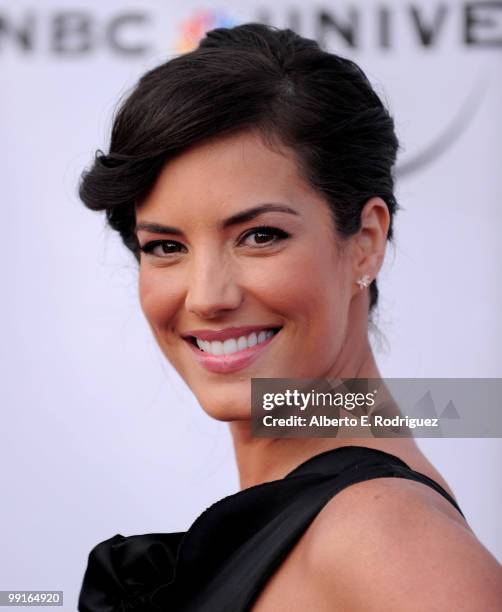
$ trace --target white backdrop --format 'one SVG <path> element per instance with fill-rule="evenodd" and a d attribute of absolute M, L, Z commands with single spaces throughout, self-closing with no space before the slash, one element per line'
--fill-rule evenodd
<path fill-rule="evenodd" d="M 372 338 L 381 372 L 388 377 L 502 377 L 501 341 L 502 181 L 502 2 L 387 2 L 385 14 L 375 1 L 296 3 L 242 3 L 238 11 L 231 2 L 91 1 L 0 1 L 0 99 L 1 177 L 4 272 L 2 308 L 2 353 L 1 518 L 0 589 L 63 589 L 66 610 L 74 609 L 90 548 L 112 535 L 185 530 L 208 505 L 239 488 L 227 425 L 209 420 L 158 350 L 139 307 L 134 260 L 98 214 L 86 210 L 75 195 L 78 177 L 98 147 L 106 148 L 114 105 L 143 72 L 195 43 L 200 28 L 266 19 L 278 27 L 292 26 L 303 35 L 319 38 L 328 48 L 359 62 L 393 112 L 402 147 L 397 195 L 402 208 L 396 219 L 396 246 L 390 249 L 380 280 L 381 298 L 376 322 L 382 336 Z M 501 506 L 502 441 L 498 439 L 437 439 L 418 442 L 449 482 L 478 538 L 502 562 L 502 534 L 498 524 Z"/>

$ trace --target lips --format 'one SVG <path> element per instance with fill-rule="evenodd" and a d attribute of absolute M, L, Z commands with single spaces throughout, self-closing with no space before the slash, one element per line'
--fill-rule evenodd
<path fill-rule="evenodd" d="M 267 350 L 269 346 L 280 333 L 280 331 L 275 334 L 261 343 L 251 347 L 238 351 L 229 354 L 215 355 L 202 351 L 191 341 L 187 338 L 187 344 L 192 353 L 199 364 L 209 371 L 215 373 L 229 373 L 237 371 L 247 367 L 257 359 Z M 277 329 L 277 327 L 272 327 L 254 326 L 250 328 L 232 328 L 235 330 L 250 329 L 249 333 L 266 329 Z M 227 337 L 235 337 L 231 335 Z"/>
<path fill-rule="evenodd" d="M 275 330 L 279 329 L 280 325 L 253 325 L 233 327 L 218 330 L 202 329 L 198 329 L 190 330 L 181 334 L 184 339 L 189 340 L 196 338 L 207 341 L 223 341 L 232 338 L 238 339 L 241 336 L 247 336 L 253 332 L 259 332 L 263 330 Z"/>

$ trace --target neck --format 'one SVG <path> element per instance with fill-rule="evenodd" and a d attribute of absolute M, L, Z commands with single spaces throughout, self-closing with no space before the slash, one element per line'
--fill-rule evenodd
<path fill-rule="evenodd" d="M 351 445 L 365 446 L 398 455 L 416 448 L 415 440 L 407 438 L 394 439 L 378 438 L 362 438 L 348 437 L 340 430 L 337 438 L 263 438 L 251 436 L 251 420 L 231 421 L 230 427 L 239 475 L 241 489 L 271 481 L 281 479 L 300 464 L 312 457 L 325 451 Z M 320 378 L 381 378 L 369 342 L 365 341 L 355 352 L 353 343 L 349 353 L 350 357 L 342 367 L 336 365 Z"/>

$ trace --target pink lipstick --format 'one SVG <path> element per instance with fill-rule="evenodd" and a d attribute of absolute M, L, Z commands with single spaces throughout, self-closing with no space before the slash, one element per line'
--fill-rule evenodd
<path fill-rule="evenodd" d="M 187 340 L 188 345 L 198 363 L 211 372 L 216 373 L 231 373 L 242 369 L 248 366 L 261 356 L 279 332 L 262 342 L 250 347 L 229 354 L 215 355 L 201 350 L 189 340 Z M 262 327 L 260 328 L 255 328 L 250 331 L 257 329 L 266 329 Z"/>

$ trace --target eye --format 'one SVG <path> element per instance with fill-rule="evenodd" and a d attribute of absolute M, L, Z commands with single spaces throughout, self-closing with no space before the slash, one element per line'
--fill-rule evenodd
<path fill-rule="evenodd" d="M 158 257 L 163 257 L 179 253 L 179 248 L 186 248 L 180 243 L 175 241 L 169 240 L 155 240 L 147 243 L 141 247 L 140 246 L 140 251 L 147 254 L 151 254 Z M 160 246 L 159 253 L 155 253 L 155 249 Z"/>
<path fill-rule="evenodd" d="M 289 234 L 281 229 L 268 226 L 261 226 L 263 227 L 254 228 L 243 235 L 242 241 L 251 236 L 255 236 L 256 241 L 253 246 L 267 246 L 274 243 L 285 239 L 289 237 Z M 276 240 L 269 241 L 270 236 L 275 236 Z"/>

